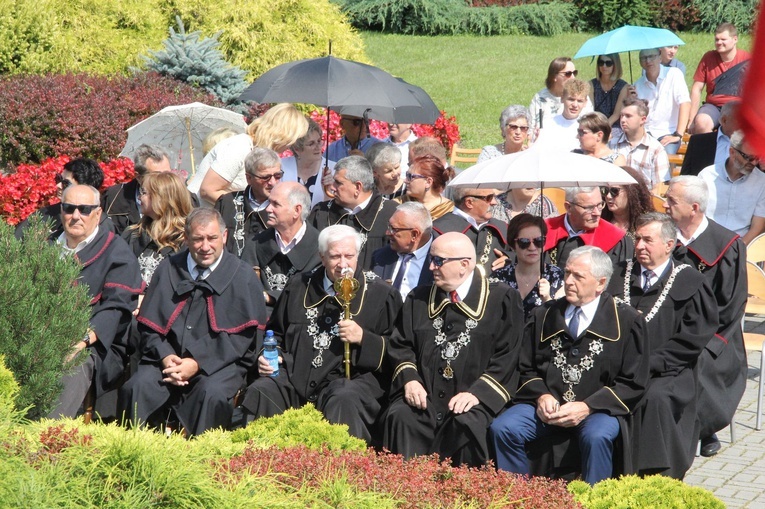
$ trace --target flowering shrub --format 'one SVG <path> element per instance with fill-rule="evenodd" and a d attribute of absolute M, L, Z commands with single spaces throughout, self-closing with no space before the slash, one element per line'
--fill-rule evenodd
<path fill-rule="evenodd" d="M 529 479 L 497 470 L 492 466 L 475 469 L 465 467 L 455 468 L 433 456 L 419 457 L 405 462 L 401 456 L 386 453 L 376 454 L 372 451 L 346 451 L 335 453 L 327 449 L 315 450 L 300 446 L 282 449 L 277 447 L 262 449 L 250 446 L 241 454 L 231 459 L 225 467 L 230 475 L 255 475 L 282 474 L 280 481 L 296 489 L 309 488 L 316 489 L 329 479 L 342 477 L 345 481 L 360 490 L 387 493 L 397 499 L 402 508 L 440 507 L 463 507 L 467 505 L 476 507 L 573 508 L 578 506 L 566 489 L 565 482 L 538 477 Z"/>
<path fill-rule="evenodd" d="M 55 175 L 63 171 L 63 166 L 72 159 L 67 155 L 45 160 L 40 165 L 28 164 L 22 164 L 17 167 L 15 173 L 0 176 L 0 216 L 11 225 L 16 225 L 36 210 L 57 201 L 56 192 Z M 134 177 L 133 161 L 126 158 L 120 158 L 99 164 L 104 172 L 104 180 L 102 190 L 114 184 L 128 181 Z"/>

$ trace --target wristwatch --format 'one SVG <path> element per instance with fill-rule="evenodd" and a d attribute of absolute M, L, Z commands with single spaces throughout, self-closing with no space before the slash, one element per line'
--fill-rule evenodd
<path fill-rule="evenodd" d="M 90 330 L 88 330 L 82 339 L 82 342 L 84 342 L 87 348 L 88 347 L 91 345 L 90 333 Z"/>

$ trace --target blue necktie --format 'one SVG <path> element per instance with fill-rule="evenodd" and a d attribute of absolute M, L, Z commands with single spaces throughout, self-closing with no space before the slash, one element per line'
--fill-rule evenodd
<path fill-rule="evenodd" d="M 579 325 L 581 313 L 581 307 L 575 307 L 573 315 L 569 323 L 569 330 L 573 338 L 579 338 Z"/>
<path fill-rule="evenodd" d="M 400 290 L 405 274 L 408 269 L 408 265 L 410 260 L 414 255 L 411 253 L 407 253 L 401 256 L 401 260 L 398 271 L 392 285 L 396 290 Z"/>

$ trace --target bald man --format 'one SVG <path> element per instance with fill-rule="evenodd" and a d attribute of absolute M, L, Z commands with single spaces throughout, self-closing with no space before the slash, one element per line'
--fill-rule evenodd
<path fill-rule="evenodd" d="M 490 458 L 487 437 L 488 426 L 510 400 L 517 383 L 516 369 L 524 321 L 520 297 L 517 291 L 502 283 L 489 282 L 482 267 L 476 265 L 475 246 L 463 233 L 448 232 L 434 240 L 430 250 L 430 269 L 433 273 L 434 284 L 418 286 L 408 295 L 390 342 L 389 356 L 394 370 L 391 388 L 391 402 L 385 419 L 384 446 L 406 458 L 433 453 L 452 458 L 453 465 L 480 466 Z"/>

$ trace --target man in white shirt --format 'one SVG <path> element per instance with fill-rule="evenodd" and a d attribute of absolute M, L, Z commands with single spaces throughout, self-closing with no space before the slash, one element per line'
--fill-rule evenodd
<path fill-rule="evenodd" d="M 745 139 L 742 131 L 736 131 L 730 138 L 729 156 L 724 162 L 709 166 L 702 170 L 699 175 L 707 184 L 709 192 L 706 215 L 741 236 L 745 245 L 765 230 L 765 174 L 755 167 L 760 160 L 754 154 Z"/>
<path fill-rule="evenodd" d="M 589 83 L 576 79 L 571 79 L 564 83 L 562 97 L 563 109 L 561 114 L 553 116 L 540 132 L 539 138 L 536 143 L 540 144 L 547 148 L 568 152 L 580 147 L 577 135 L 578 124 L 577 120 L 585 110 L 591 88 Z"/>
<path fill-rule="evenodd" d="M 402 155 L 401 162 L 401 169 L 402 173 L 405 173 L 409 165 L 409 145 L 418 138 L 417 137 L 412 129 L 412 124 L 394 123 L 388 123 L 389 135 L 389 139 L 383 141 L 388 141 L 399 149 Z"/>
<path fill-rule="evenodd" d="M 661 65 L 661 57 L 659 49 L 640 50 L 640 64 L 643 69 L 642 75 L 636 82 L 634 86 L 638 97 L 647 101 L 649 106 L 649 113 L 645 127 L 652 136 L 661 142 L 668 154 L 675 154 L 678 150 L 687 125 L 691 102 L 687 86 L 682 72 L 678 69 Z"/>

